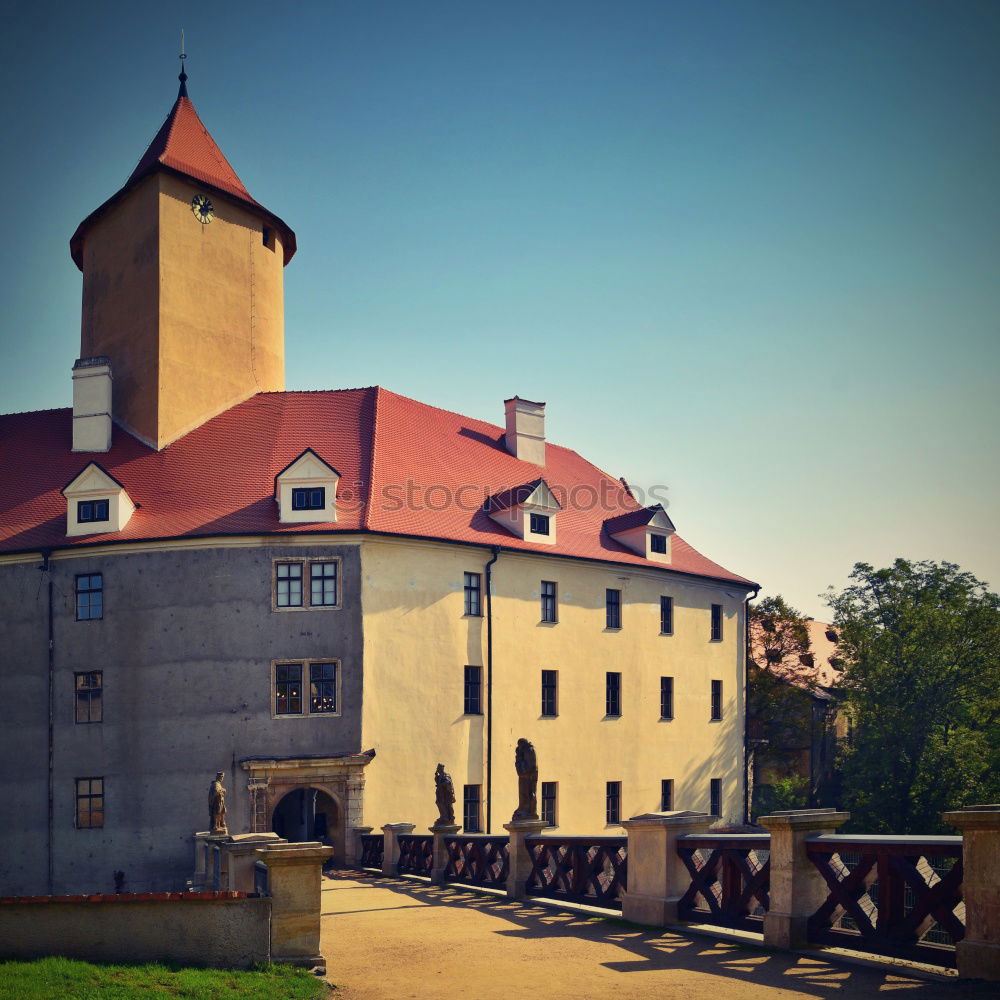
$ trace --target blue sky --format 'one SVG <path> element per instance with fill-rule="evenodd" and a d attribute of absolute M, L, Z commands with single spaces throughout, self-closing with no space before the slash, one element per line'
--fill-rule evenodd
<path fill-rule="evenodd" d="M 3 2 L 2 190 L 7 232 L 0 244 L 0 411 L 68 406 L 71 366 L 79 351 L 80 278 L 66 247 L 76 224 L 123 183 L 175 99 L 179 29 L 186 29 L 190 94 L 200 115 L 254 196 L 297 230 L 299 252 L 285 273 L 288 388 L 339 388 L 374 384 L 499 424 L 509 394 L 548 401 L 548 436 L 640 486 L 669 486 L 670 512 L 681 534 L 708 555 L 821 618 L 826 585 L 842 585 L 855 560 L 884 564 L 896 557 L 947 559 L 1000 586 L 997 530 L 1000 327 L 1000 123 L 1000 4 L 912 0 L 724 2 L 312 2 L 137 5 L 96 1 L 82 6 Z"/>

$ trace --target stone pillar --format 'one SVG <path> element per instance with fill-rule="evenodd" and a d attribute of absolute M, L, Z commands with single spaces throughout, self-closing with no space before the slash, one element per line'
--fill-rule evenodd
<path fill-rule="evenodd" d="M 623 822 L 628 837 L 628 889 L 623 894 L 623 918 L 631 922 L 653 926 L 663 926 L 679 922 L 678 904 L 690 885 L 690 875 L 677 852 L 678 838 L 685 835 L 707 832 L 716 819 L 713 815 L 685 811 L 639 815 Z"/>
<path fill-rule="evenodd" d="M 399 836 L 411 834 L 416 824 L 402 823 L 387 824 L 382 827 L 384 838 L 383 862 L 382 871 L 384 875 L 396 875 L 400 854 Z"/>
<path fill-rule="evenodd" d="M 807 921 L 828 896 L 828 889 L 822 876 L 806 854 L 805 841 L 810 835 L 833 832 L 850 818 L 850 813 L 827 809 L 778 811 L 757 821 L 770 832 L 770 908 L 764 919 L 764 946 L 788 950 L 805 946 L 808 940 Z"/>
<path fill-rule="evenodd" d="M 527 895 L 526 884 L 533 868 L 533 860 L 526 843 L 526 838 L 538 836 L 547 825 L 543 820 L 515 820 L 503 825 L 509 834 L 509 869 L 507 883 L 507 896 L 514 899 L 524 899 Z"/>
<path fill-rule="evenodd" d="M 255 854 L 268 867 L 268 889 L 271 900 L 271 961 L 309 967 L 323 964 L 320 948 L 321 885 L 323 863 L 332 855 L 334 849 L 318 842 L 280 843 L 256 848 Z"/>
<path fill-rule="evenodd" d="M 278 844 L 288 843 L 274 832 L 231 835 L 220 845 L 225 856 L 224 867 L 225 875 L 221 889 L 251 893 L 255 891 L 255 880 L 254 867 L 258 859 L 257 848 Z"/>
<path fill-rule="evenodd" d="M 214 888 L 214 847 L 228 839 L 227 835 L 204 831 L 195 833 L 193 837 L 195 860 L 195 869 L 191 884 L 193 889 Z"/>
<path fill-rule="evenodd" d="M 433 857 L 431 877 L 432 884 L 441 884 L 445 882 L 449 859 L 445 837 L 456 835 L 460 828 L 459 824 L 446 824 L 436 823 L 428 830 L 433 836 Z"/>
<path fill-rule="evenodd" d="M 348 858 L 353 858 L 356 865 L 360 866 L 363 852 L 363 844 L 362 837 L 372 833 L 373 827 L 368 826 L 357 826 L 349 829 L 349 845 L 347 851 L 345 860 Z M 353 842 L 353 847 L 349 846 Z"/>
<path fill-rule="evenodd" d="M 1000 981 L 1000 804 L 989 804 L 943 813 L 943 821 L 961 830 L 963 841 L 963 878 L 962 887 L 966 913 L 966 936 L 956 944 L 957 967 L 960 977 Z"/>

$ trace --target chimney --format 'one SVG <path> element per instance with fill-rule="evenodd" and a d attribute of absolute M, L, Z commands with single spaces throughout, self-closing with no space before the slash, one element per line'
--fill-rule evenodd
<path fill-rule="evenodd" d="M 73 452 L 109 452 L 111 445 L 112 434 L 111 425 L 111 404 L 112 380 L 110 360 L 103 356 L 77 359 L 73 368 L 73 427 L 72 448 Z"/>
<path fill-rule="evenodd" d="M 505 444 L 508 451 L 518 459 L 538 465 L 545 465 L 545 448 L 544 419 L 545 403 L 534 402 L 516 397 L 504 401 L 506 422 Z"/>

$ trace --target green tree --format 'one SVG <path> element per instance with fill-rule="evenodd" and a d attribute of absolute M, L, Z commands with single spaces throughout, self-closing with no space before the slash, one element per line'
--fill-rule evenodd
<path fill-rule="evenodd" d="M 853 730 L 842 751 L 843 805 L 851 811 L 853 829 L 900 834 L 941 832 L 941 812 L 967 804 L 997 801 L 1000 794 L 1000 599 L 983 583 L 951 563 L 897 561 L 891 567 L 877 570 L 865 563 L 855 564 L 849 587 L 828 595 L 845 662 L 842 685 Z"/>

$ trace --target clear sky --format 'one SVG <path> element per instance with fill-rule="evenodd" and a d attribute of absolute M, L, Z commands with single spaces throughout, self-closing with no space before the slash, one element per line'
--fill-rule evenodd
<path fill-rule="evenodd" d="M 704 553 L 821 618 L 826 585 L 842 585 L 855 560 L 884 564 L 896 557 L 948 559 L 999 586 L 1000 402 L 1000 4 L 993 0 L 649 0 L 463 0 L 369 0 L 47 4 L 4 1 L 2 9 L 2 197 L 6 226 L 0 246 L 0 411 L 68 406 L 71 367 L 79 351 L 80 277 L 67 244 L 76 224 L 123 183 L 175 100 L 179 29 L 186 29 L 190 94 L 200 115 L 253 195 L 297 230 L 299 252 L 285 273 L 288 388 L 341 388 L 377 384 L 436 405 L 501 424 L 503 398 L 514 394 L 547 401 L 547 436 L 641 486 L 666 485 L 677 530 Z"/>

